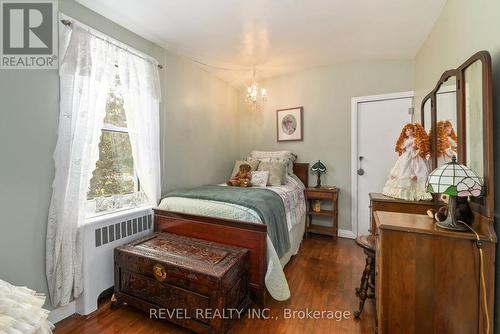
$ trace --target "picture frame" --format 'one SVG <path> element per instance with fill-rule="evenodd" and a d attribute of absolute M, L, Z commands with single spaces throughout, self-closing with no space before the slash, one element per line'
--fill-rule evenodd
<path fill-rule="evenodd" d="M 303 107 L 293 107 L 295 108 L 278 109 L 276 115 L 277 142 L 299 141 L 303 141 Z"/>

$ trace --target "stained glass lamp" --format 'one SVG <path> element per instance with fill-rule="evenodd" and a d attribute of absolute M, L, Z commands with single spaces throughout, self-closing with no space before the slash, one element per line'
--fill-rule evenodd
<path fill-rule="evenodd" d="M 482 183 L 479 177 L 471 170 L 467 167 L 456 162 L 456 157 L 452 157 L 452 161 L 441 166 L 429 174 L 427 181 L 427 192 L 434 193 L 445 194 L 449 195 L 448 210 L 448 215 L 446 220 L 442 222 L 437 222 L 437 226 L 446 229 L 461 231 L 466 231 L 469 229 L 463 224 L 458 222 L 456 216 L 456 197 L 480 196 L 482 193 Z"/>
<path fill-rule="evenodd" d="M 317 174 L 317 181 L 316 188 L 322 187 L 321 186 L 321 174 L 325 173 L 326 171 L 327 170 L 325 165 L 319 160 L 311 167 L 311 172 L 315 174 Z"/>

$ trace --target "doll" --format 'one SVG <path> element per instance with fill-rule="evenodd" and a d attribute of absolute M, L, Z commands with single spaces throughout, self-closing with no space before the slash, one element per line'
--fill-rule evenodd
<path fill-rule="evenodd" d="M 395 198 L 414 201 L 419 200 L 428 200 L 432 199 L 432 195 L 426 192 L 426 182 L 429 171 L 428 166 L 427 159 L 430 153 L 430 140 L 424 128 L 419 124 L 411 124 L 409 123 L 404 126 L 396 143 L 395 151 L 400 155 L 391 171 L 387 181 L 382 191 L 384 195 Z"/>
<path fill-rule="evenodd" d="M 437 122 L 437 145 L 438 163 L 438 167 L 444 164 L 452 161 L 452 157 L 457 155 L 457 136 L 453 128 L 451 121 L 447 120 Z"/>

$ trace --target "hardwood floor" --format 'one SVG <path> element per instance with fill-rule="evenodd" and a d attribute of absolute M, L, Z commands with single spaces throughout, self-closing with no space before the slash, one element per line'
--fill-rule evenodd
<path fill-rule="evenodd" d="M 343 239 L 333 240 L 327 237 L 313 236 L 303 241 L 300 252 L 286 265 L 285 270 L 292 296 L 288 301 L 278 302 L 270 298 L 267 306 L 270 310 L 266 314 L 272 319 L 252 319 L 245 317 L 235 322 L 229 333 L 278 333 L 287 334 L 298 333 L 374 333 L 375 317 L 374 300 L 367 300 L 360 320 L 354 320 L 352 313 L 357 310 L 359 302 L 353 291 L 358 285 L 364 265 L 364 254 L 355 244 L 353 240 Z M 76 333 L 88 334 L 131 333 L 151 334 L 156 333 L 191 333 L 188 331 L 164 321 L 149 319 L 148 315 L 126 306 L 111 311 L 109 307 L 110 303 L 107 299 L 100 304 L 99 310 L 86 317 L 75 315 L 58 323 L 55 329 L 55 334 Z M 308 310 L 333 311 L 323 315 L 332 316 L 336 311 L 349 313 L 348 317 L 339 321 L 332 319 L 284 319 L 292 311 L 297 311 L 296 315 L 300 316 Z"/>

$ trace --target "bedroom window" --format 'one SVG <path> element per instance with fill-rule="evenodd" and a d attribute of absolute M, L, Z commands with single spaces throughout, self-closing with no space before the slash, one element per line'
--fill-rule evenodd
<path fill-rule="evenodd" d="M 93 202 L 89 213 L 113 211 L 132 206 L 130 203 L 135 201 L 134 196 L 139 190 L 139 184 L 137 176 L 134 169 L 132 150 L 127 126 L 127 122 L 124 107 L 124 101 L 121 92 L 120 78 L 117 74 L 108 95 L 106 105 L 106 112 L 99 145 L 99 158 L 91 177 L 89 190 L 87 194 L 87 199 Z"/>

